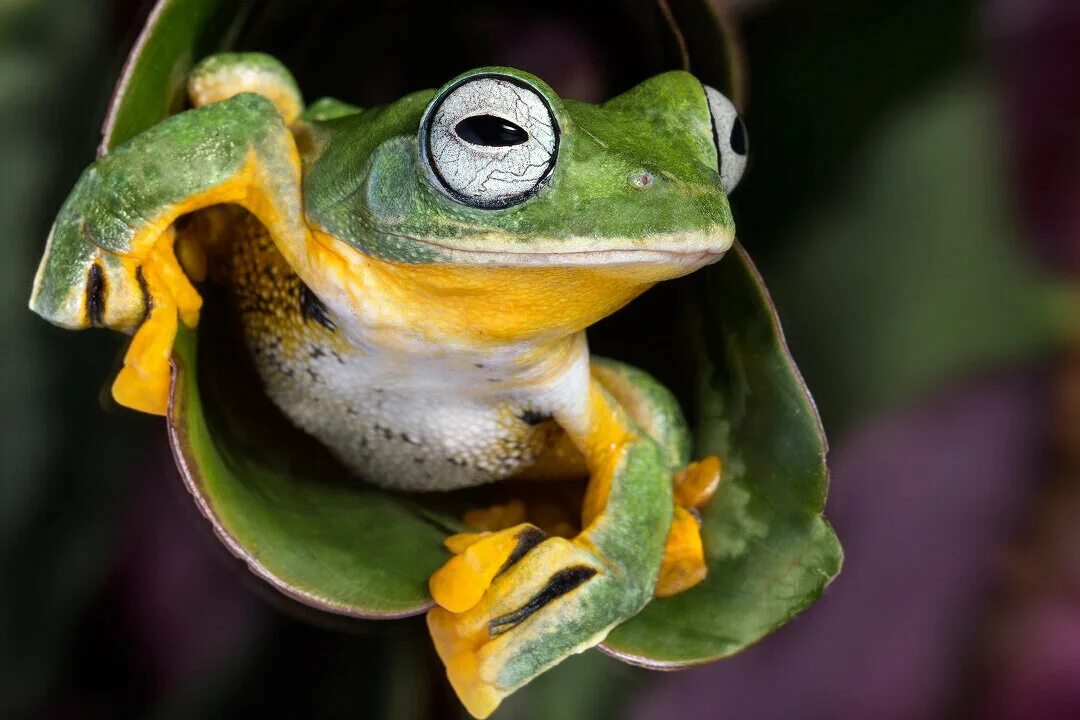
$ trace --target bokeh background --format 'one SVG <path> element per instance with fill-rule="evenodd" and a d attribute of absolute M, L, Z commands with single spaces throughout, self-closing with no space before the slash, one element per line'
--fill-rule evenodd
<path fill-rule="evenodd" d="M 569 661 L 505 703 L 497 718 L 1080 718 L 1080 26 L 1080 4 L 1067 0 L 716 0 L 739 27 L 746 64 L 752 165 L 733 199 L 740 234 L 774 295 L 794 355 L 818 403 L 831 443 L 832 490 L 826 510 L 848 553 L 844 570 L 816 605 L 778 632 L 733 659 L 678 674 L 650 674 L 592 652 Z M 95 150 L 110 91 L 150 4 L 131 0 L 0 0 L 0 373 L 0 716 L 44 718 L 161 717 L 443 718 L 460 716 L 419 622 L 343 623 L 287 604 L 226 557 L 178 481 L 160 421 L 116 409 L 103 391 L 119 360 L 119 338 L 100 332 L 72 334 L 48 326 L 25 310 L 32 276 L 55 210 Z M 536 70 L 563 95 L 598 101 L 636 82 L 634 63 L 606 63 L 617 29 L 653 12 L 648 2 L 623 2 L 625 16 L 593 3 L 480 3 L 468 14 L 441 3 L 373 2 L 369 22 L 331 23 L 333 2 L 291 5 L 285 34 L 253 31 L 248 42 L 269 44 L 300 73 L 307 95 L 333 94 L 363 105 L 389 101 L 408 89 L 439 84 L 465 67 L 495 60 Z M 596 332 L 597 347 L 631 360 L 665 328 L 663 288 Z M 448 52 L 437 40 L 448 23 L 474 40 Z M 402 59 L 389 70 L 378 60 L 389 52 Z"/>

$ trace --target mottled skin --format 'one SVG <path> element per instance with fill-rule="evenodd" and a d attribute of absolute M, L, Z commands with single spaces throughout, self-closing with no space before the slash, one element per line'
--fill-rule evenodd
<path fill-rule="evenodd" d="M 589 475 L 580 533 L 572 538 L 548 537 L 529 524 L 448 538 L 455 557 L 432 577 L 429 627 L 452 682 L 471 713 L 484 718 L 508 694 L 563 658 L 599 643 L 611 628 L 640 611 L 654 595 L 675 592 L 700 580 L 704 572 L 696 522 L 673 498 L 672 476 L 690 460 L 687 427 L 671 394 L 639 370 L 589 356 L 583 330 L 659 281 L 683 275 L 720 258 L 733 242 L 734 226 L 719 171 L 725 158 L 714 131 L 714 107 L 698 81 L 686 73 L 668 72 L 598 106 L 561 99 L 536 77 L 508 68 L 485 68 L 457 78 L 440 91 L 420 91 L 387 106 L 363 111 L 335 100 L 321 100 L 306 109 L 287 70 L 265 55 L 221 55 L 205 61 L 190 78 L 193 109 L 166 120 L 95 162 L 81 178 L 57 218 L 30 302 L 35 312 L 64 327 L 104 326 L 136 334 L 113 392 L 122 403 L 151 412 L 164 412 L 168 385 L 167 362 L 177 323 L 196 324 L 201 300 L 191 282 L 208 275 L 230 287 L 248 346 L 270 397 L 294 423 L 317 437 L 369 482 L 401 489 L 448 489 L 522 476 Z M 462 145 L 469 129 L 434 114 L 442 101 L 454 112 L 482 104 L 493 86 L 519 128 L 501 139 Z M 680 474 L 682 505 L 701 505 L 715 486 L 696 465 Z M 505 193 L 473 200 L 446 186 L 445 177 L 462 178 L 463 193 Z M 435 124 L 443 134 L 427 149 Z M 460 86 L 470 92 L 446 100 Z"/>

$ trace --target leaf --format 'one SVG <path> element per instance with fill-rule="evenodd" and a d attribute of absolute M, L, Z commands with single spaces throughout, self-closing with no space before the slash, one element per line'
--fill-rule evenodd
<path fill-rule="evenodd" d="M 839 568 L 840 551 L 832 531 L 820 516 L 826 487 L 824 441 L 813 405 L 785 348 L 767 293 L 740 248 L 713 270 L 699 287 L 701 351 L 707 365 L 701 389 L 700 451 L 723 455 L 727 466 L 725 487 L 704 513 L 704 531 L 711 575 L 703 585 L 684 595 L 654 603 L 642 615 L 613 632 L 605 649 L 618 657 L 650 667 L 702 662 L 734 652 L 781 624 L 813 600 Z M 360 617 L 396 617 L 421 612 L 428 606 L 427 577 L 448 558 L 440 542 L 454 527 L 458 495 L 421 500 L 378 490 L 350 477 L 321 447 L 288 424 L 259 391 L 254 372 L 215 325 L 211 301 L 198 332 L 182 331 L 177 340 L 169 427 L 176 458 L 189 490 L 225 545 L 279 591 L 324 610 Z M 182 106 L 184 73 L 201 54 L 225 45 L 248 4 L 223 0 L 174 0 L 158 3 L 118 86 L 103 145 L 112 147 Z M 711 4 L 696 0 L 669 0 L 661 8 L 670 28 L 679 28 L 679 50 L 704 80 L 739 96 L 738 57 Z"/>
<path fill-rule="evenodd" d="M 408 501 L 360 482 L 330 460 L 326 452 L 279 417 L 254 382 L 244 384 L 243 377 L 254 380 L 254 367 L 226 363 L 219 352 L 223 342 L 203 343 L 210 350 L 197 354 L 196 332 L 182 331 L 175 346 L 173 396 L 169 413 L 170 438 L 186 485 L 221 540 L 257 574 L 281 592 L 315 608 L 357 617 L 401 617 L 424 612 L 431 604 L 427 589 L 427 578 L 450 557 L 441 544 L 448 530 L 425 519 L 425 514 Z M 204 321 L 197 336 L 204 339 L 212 330 L 212 323 Z M 214 363 L 218 365 L 200 373 L 200 363 Z"/>
<path fill-rule="evenodd" d="M 657 0 L 657 4 L 677 45 L 683 68 L 695 74 L 698 78 L 722 91 L 740 108 L 745 104 L 746 86 L 746 75 L 742 57 L 742 50 L 732 22 L 714 0 Z"/>
<path fill-rule="evenodd" d="M 100 154 L 122 143 L 182 108 L 186 98 L 185 87 L 187 74 L 195 62 L 205 55 L 229 45 L 232 36 L 247 12 L 249 5 L 241 0 L 159 0 L 152 11 L 131 52 L 117 85 L 104 127 Z"/>
<path fill-rule="evenodd" d="M 228 549 L 247 562 L 253 571 L 282 592 L 321 609 L 361 617 L 395 617 L 423 612 L 430 603 L 426 587 L 427 577 L 449 557 L 440 544 L 447 530 L 425 520 L 427 512 L 378 490 L 343 483 L 341 468 L 312 463 L 336 477 L 308 477 L 309 458 L 296 455 L 312 449 L 301 441 L 284 444 L 280 453 L 253 452 L 245 443 L 253 426 L 251 413 L 237 423 L 222 422 L 221 411 L 252 407 L 259 397 L 238 406 L 217 395 L 207 408 L 195 377 L 198 364 L 195 333 L 185 332 L 177 339 L 170 433 L 184 481 Z M 103 148 L 114 147 L 184 106 L 184 79 L 192 64 L 211 51 L 228 46 L 233 29 L 243 20 L 248 4 L 234 0 L 163 0 L 155 6 L 129 58 L 115 93 L 104 129 Z M 319 449 L 313 455 L 326 457 Z"/>
<path fill-rule="evenodd" d="M 703 534 L 709 573 L 703 584 L 675 597 L 654 600 L 640 615 L 613 630 L 601 649 L 630 663 L 665 669 L 706 662 L 733 654 L 783 624 L 814 601 L 840 569 L 842 554 L 836 535 L 821 514 L 827 490 L 826 442 L 814 404 L 785 345 L 779 322 L 762 281 L 745 252 L 738 246 L 704 276 L 700 285 L 699 325 L 704 358 L 700 395 L 701 409 L 697 433 L 697 454 L 718 454 L 724 461 L 724 478 L 715 498 L 703 511 Z"/>

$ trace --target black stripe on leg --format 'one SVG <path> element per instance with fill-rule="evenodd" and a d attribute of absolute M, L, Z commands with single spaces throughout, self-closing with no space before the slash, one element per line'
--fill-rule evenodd
<path fill-rule="evenodd" d="M 103 271 L 99 264 L 93 263 L 89 268 L 85 293 L 85 302 L 88 318 L 92 326 L 104 326 L 105 302 L 105 283 Z"/>
<path fill-rule="evenodd" d="M 559 571 L 552 575 L 547 585 L 524 605 L 518 609 L 489 621 L 489 636 L 495 636 L 508 630 L 520 623 L 549 603 L 575 589 L 597 574 L 597 568 L 582 565 L 568 568 Z"/>
<path fill-rule="evenodd" d="M 547 538 L 546 534 L 538 528 L 531 526 L 525 528 L 516 535 L 516 543 L 515 547 L 497 574 L 501 574 L 524 557 L 531 549 Z"/>

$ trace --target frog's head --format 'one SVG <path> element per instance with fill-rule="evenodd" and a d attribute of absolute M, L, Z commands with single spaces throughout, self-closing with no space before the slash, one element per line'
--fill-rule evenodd
<path fill-rule="evenodd" d="M 719 259 L 734 241 L 734 226 L 727 196 L 739 179 L 746 160 L 746 134 L 731 102 L 684 71 L 658 75 L 600 106 L 559 98 L 544 82 L 526 72 L 505 68 L 483 68 L 459 76 L 439 90 L 416 93 L 388 106 L 333 121 L 325 126 L 323 151 L 309 167 L 305 181 L 306 212 L 312 225 L 375 260 L 386 261 L 445 294 L 457 288 L 475 299 L 486 286 L 503 314 L 519 311 L 520 326 L 536 328 L 558 315 L 562 329 L 583 327 L 620 307 L 656 281 L 683 275 Z"/>

